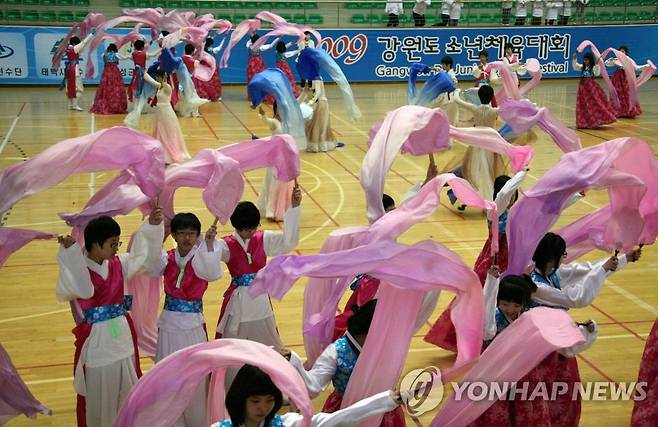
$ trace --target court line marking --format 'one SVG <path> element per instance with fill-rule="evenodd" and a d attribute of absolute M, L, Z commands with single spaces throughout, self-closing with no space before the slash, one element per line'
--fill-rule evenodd
<path fill-rule="evenodd" d="M 40 313 L 28 315 L 9 318 L 3 319 L 0 320 L 0 324 L 5 323 L 27 319 L 40 317 L 48 315 L 61 313 L 66 312 L 70 312 L 69 308 L 65 309 L 62 309 L 51 311 Z"/>
<path fill-rule="evenodd" d="M 25 106 L 26 106 L 26 102 L 23 102 L 23 103 L 13 121 L 8 131 L 3 140 L 0 144 L 0 154 L 2 153 L 9 140 L 9 139 L 15 128 L 20 118 Z"/>

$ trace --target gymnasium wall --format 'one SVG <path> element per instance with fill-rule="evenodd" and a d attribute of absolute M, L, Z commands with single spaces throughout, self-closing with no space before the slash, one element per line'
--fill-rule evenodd
<path fill-rule="evenodd" d="M 422 62 L 429 65 L 438 64 L 444 55 L 452 55 L 455 65 L 455 69 L 460 78 L 469 79 L 470 65 L 477 61 L 478 51 L 488 49 L 491 61 L 501 57 L 505 43 L 512 43 L 522 59 L 537 58 L 541 64 L 545 78 L 578 77 L 571 67 L 571 55 L 583 39 L 590 39 L 602 50 L 608 47 L 628 46 L 632 57 L 639 64 L 658 59 L 658 25 L 654 24 L 631 25 L 548 27 L 525 27 L 408 29 L 322 29 L 322 47 L 329 51 L 339 64 L 350 82 L 401 81 L 406 79 L 410 62 Z M 24 27 L 0 26 L 0 84 L 34 84 L 53 85 L 62 81 L 63 69 L 51 69 L 51 56 L 69 29 L 56 27 Z M 247 52 L 242 44 L 233 50 L 228 68 L 221 71 L 222 81 L 226 83 L 245 83 Z M 102 70 L 101 49 L 90 59 L 95 62 L 98 75 L 93 79 L 86 79 L 85 83 L 97 83 Z M 121 61 L 120 67 L 128 83 L 132 70 L 132 61 Z M 263 53 L 267 65 L 274 66 L 274 51 Z M 125 34 L 128 30 L 118 29 L 115 34 Z M 85 57 L 82 66 L 91 58 Z"/>

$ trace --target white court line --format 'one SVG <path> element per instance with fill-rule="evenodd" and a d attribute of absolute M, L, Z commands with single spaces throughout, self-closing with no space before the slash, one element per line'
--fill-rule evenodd
<path fill-rule="evenodd" d="M 330 174 L 323 169 L 308 161 L 300 159 L 301 162 L 308 165 L 313 167 L 321 171 L 328 176 L 328 178 L 334 182 L 338 189 L 339 193 L 339 201 L 338 206 L 335 210 L 330 216 L 335 219 L 342 209 L 345 201 L 345 196 L 343 188 L 341 184 Z M 328 225 L 333 222 L 329 217 L 326 221 L 317 228 L 305 236 L 301 237 L 299 243 L 301 243 L 313 236 Z"/>
<path fill-rule="evenodd" d="M 14 119 L 10 127 L 1 144 L 0 145 L 0 154 L 2 153 L 5 147 L 8 142 L 10 137 L 14 130 L 20 118 L 20 114 L 22 111 L 22 107 L 21 109 Z"/>
<path fill-rule="evenodd" d="M 10 318 L 0 320 L 0 324 L 27 319 L 39 317 L 54 314 L 66 312 L 70 312 L 69 308 L 65 309 L 63 309 L 51 311 L 40 313 L 29 315 Z"/>

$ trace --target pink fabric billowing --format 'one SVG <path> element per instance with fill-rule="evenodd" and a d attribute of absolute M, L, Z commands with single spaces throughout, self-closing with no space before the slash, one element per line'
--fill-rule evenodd
<path fill-rule="evenodd" d="M 640 139 L 630 137 L 616 139 L 563 155 L 559 163 L 550 170 L 530 189 L 526 191 L 523 198 L 512 207 L 507 225 L 507 233 L 510 253 L 507 274 L 520 274 L 527 271 L 531 256 L 538 242 L 557 220 L 566 202 L 574 193 L 590 188 L 607 188 L 610 201 L 609 205 L 590 215 L 588 220 L 583 219 L 582 226 L 588 228 L 572 227 L 566 228 L 565 240 L 580 243 L 587 236 L 591 245 L 608 251 L 617 250 L 629 251 L 639 243 L 652 244 L 658 234 L 658 167 L 653 151 L 650 146 Z"/>
<path fill-rule="evenodd" d="M 0 174 L 0 212 L 5 212 L 21 199 L 54 186 L 72 174 L 105 171 L 119 169 L 128 169 L 134 176 L 135 182 L 148 197 L 155 198 L 164 186 L 164 154 L 160 142 L 135 130 L 124 127 L 113 127 L 88 135 L 62 141 L 48 148 L 25 162 L 10 166 Z"/>
<path fill-rule="evenodd" d="M 656 70 L 657 69 L 655 64 L 650 60 L 648 60 L 647 63 L 650 67 L 645 68 L 636 79 L 636 87 L 639 87 L 638 88 L 649 80 L 651 79 L 651 78 L 654 74 Z"/>
<path fill-rule="evenodd" d="M 209 374 L 213 373 L 209 399 L 211 414 L 208 425 L 229 417 L 224 408 L 224 375 L 227 368 L 239 368 L 246 364 L 257 366 L 269 375 L 273 382 L 290 400 L 304 417 L 298 426 L 303 427 L 310 426 L 313 413 L 312 405 L 304 382 L 292 365 L 275 350 L 257 342 L 237 339 L 222 339 L 192 346 L 173 353 L 155 365 L 132 389 L 123 404 L 113 427 L 172 426 L 184 410 L 195 393 L 198 386 Z"/>
<path fill-rule="evenodd" d="M 300 175 L 300 166 L 299 153 L 296 142 L 292 136 L 287 134 L 279 134 L 222 147 L 218 149 L 218 152 L 237 161 L 243 171 L 264 167 L 269 167 L 273 168 L 273 177 L 279 181 L 289 181 L 294 179 Z"/>
<path fill-rule="evenodd" d="M 409 246 L 389 241 L 382 241 L 362 245 L 355 248 L 331 253 L 306 256 L 293 255 L 276 257 L 257 273 L 250 290 L 252 296 L 268 292 L 277 297 L 302 276 L 321 278 L 351 277 L 365 272 L 381 281 L 377 306 L 367 339 L 353 371 L 341 406 L 344 408 L 374 393 L 394 387 L 399 379 L 413 334 L 416 320 L 426 292 L 443 289 L 457 294 L 456 305 L 455 325 L 461 346 L 454 367 L 460 367 L 478 357 L 482 339 L 483 303 L 481 287 L 475 273 L 454 253 L 434 241 L 426 240 Z M 382 417 L 375 416 L 359 425 L 365 426 L 379 426 Z"/>
<path fill-rule="evenodd" d="M 582 344 L 585 340 L 574 321 L 564 310 L 538 307 L 524 313 L 493 340 L 491 344 L 481 355 L 479 360 L 463 378 L 461 383 L 472 383 L 483 382 L 487 384 L 518 381 L 552 352 L 562 348 Z M 491 399 L 481 399 L 474 401 L 468 399 L 467 393 L 463 393 L 461 400 L 456 401 L 454 393 L 442 407 L 430 425 L 432 427 L 458 427 L 467 425 L 476 419 L 496 401 Z"/>
<path fill-rule="evenodd" d="M 170 219 L 175 215 L 174 202 L 174 192 L 181 187 L 203 188 L 203 199 L 205 204 L 212 213 L 219 218 L 222 224 L 226 223 L 242 196 L 244 188 L 243 180 L 239 163 L 235 160 L 221 154 L 219 150 L 209 149 L 203 149 L 194 158 L 184 163 L 170 166 L 167 170 L 165 186 L 160 197 L 160 204 L 166 217 Z"/>
<path fill-rule="evenodd" d="M 2 267 L 6 261 L 12 254 L 20 249 L 27 244 L 34 240 L 49 240 L 54 238 L 57 236 L 52 233 L 47 233 L 33 230 L 9 228 L 5 227 L 0 227 L 0 267 Z"/>
<path fill-rule="evenodd" d="M 89 13 L 81 23 L 76 23 L 62 40 L 53 56 L 52 65 L 53 68 L 60 68 L 61 60 L 66 49 L 68 47 L 70 38 L 77 34 L 81 40 L 87 36 L 93 27 L 97 27 L 103 24 L 107 20 L 101 13 Z"/>
<path fill-rule="evenodd" d="M 583 52 L 584 49 L 588 47 L 590 48 L 596 59 L 600 68 L 601 77 L 603 78 L 606 83 L 608 88 L 611 101 L 616 108 L 620 107 L 619 106 L 619 100 L 618 95 L 614 86 L 609 76 L 603 59 L 600 52 L 594 44 L 594 43 L 589 40 L 584 40 L 577 48 L 577 52 Z"/>
<path fill-rule="evenodd" d="M 309 26 L 298 24 L 289 23 L 283 18 L 278 15 L 268 11 L 262 11 L 256 15 L 256 18 L 273 24 L 274 28 L 273 30 L 260 37 L 253 45 L 253 49 L 256 49 L 263 45 L 269 38 L 277 36 L 284 36 L 288 35 L 293 36 L 298 36 L 298 42 L 302 42 L 305 36 L 303 32 L 308 31 L 316 38 L 318 45 L 321 41 L 321 37 L 320 33 Z"/>
<path fill-rule="evenodd" d="M 536 86 L 540 82 L 542 75 L 539 62 L 535 58 L 531 58 L 526 61 L 525 66 L 526 71 L 531 75 L 531 80 L 520 87 L 518 85 L 519 82 L 516 73 L 510 69 L 508 65 L 501 61 L 489 62 L 488 67 L 494 70 L 497 70 L 501 77 L 502 85 L 496 92 L 495 96 L 499 106 L 508 99 L 519 100 Z"/>
<path fill-rule="evenodd" d="M 230 57 L 230 53 L 234 46 L 247 34 L 251 35 L 260 28 L 260 20 L 256 19 L 246 19 L 241 22 L 237 25 L 230 38 L 228 46 L 225 49 L 220 60 L 219 68 L 226 68 L 228 65 L 228 61 Z"/>
<path fill-rule="evenodd" d="M 458 197 L 468 203 L 492 210 L 492 215 L 496 219 L 495 204 L 484 200 L 468 183 L 452 174 L 443 174 L 426 183 L 418 193 L 395 210 L 390 212 L 368 227 L 354 227 L 337 230 L 331 233 L 321 249 L 322 255 L 382 241 L 394 241 L 409 228 L 432 214 L 439 203 L 439 191 L 447 183 L 453 188 Z M 331 341 L 334 329 L 336 309 L 344 292 L 353 277 L 345 272 L 335 278 L 321 278 L 311 277 L 305 289 L 304 302 L 304 341 L 307 357 L 312 363 Z M 466 326 L 467 333 L 458 336 L 457 346 L 463 359 L 468 359 L 479 351 L 481 343 L 469 341 L 473 331 Z M 287 292 L 294 282 L 282 283 L 263 281 L 262 288 L 276 298 L 280 298 Z M 468 317 L 462 307 L 461 314 L 456 314 L 452 321 L 463 322 Z M 460 259 L 453 254 L 456 263 Z M 467 275 L 466 283 L 471 277 Z"/>
<path fill-rule="evenodd" d="M 610 52 L 615 53 L 617 63 L 621 64 L 628 83 L 628 91 L 627 96 L 629 101 L 629 105 L 635 105 L 637 102 L 637 86 L 631 83 L 636 81 L 635 68 L 635 63 L 626 55 L 622 52 L 613 48 L 607 48 L 601 55 L 601 60 L 605 65 L 605 59 Z M 616 97 L 620 97 L 618 93 Z"/>
<path fill-rule="evenodd" d="M 173 196 L 176 189 L 182 186 L 189 186 L 195 188 L 204 188 L 203 198 L 208 208 L 222 223 L 226 223 L 242 195 L 244 185 L 235 164 L 243 172 L 263 167 L 272 167 L 274 176 L 281 181 L 289 181 L 299 176 L 300 170 L 299 153 L 294 139 L 290 135 L 282 134 L 254 140 L 250 140 L 217 149 L 208 149 L 200 151 L 194 158 L 182 164 L 169 166 L 166 171 L 160 204 L 167 218 L 171 219 L 174 213 Z M 149 198 L 139 189 L 130 173 L 124 171 L 98 191 L 89 201 L 80 213 L 59 215 L 71 225 L 78 226 L 86 224 L 90 219 L 102 215 L 125 215 L 139 207 L 144 215 L 150 212 Z"/>
<path fill-rule="evenodd" d="M 516 100 L 508 99 L 499 107 L 499 114 L 512 129 L 517 134 L 524 133 L 536 125 L 546 132 L 560 148 L 564 153 L 578 150 L 582 148 L 580 139 L 576 132 L 569 128 L 553 115 L 548 108 L 537 106 L 527 99 Z"/>
<path fill-rule="evenodd" d="M 371 223 L 385 214 L 381 197 L 383 192 L 386 176 L 399 152 L 420 155 L 446 150 L 450 146 L 449 139 L 454 138 L 467 144 L 483 148 L 509 157 L 513 171 L 522 170 L 529 162 L 532 156 L 532 148 L 528 146 L 513 146 L 506 141 L 493 129 L 481 127 L 469 128 L 461 128 L 450 126 L 447 114 L 440 109 L 432 109 L 420 106 L 407 105 L 387 113 L 383 122 L 373 125 L 369 134 L 369 149 L 364 158 L 361 170 L 360 182 L 366 194 L 368 219 Z"/>
<path fill-rule="evenodd" d="M 38 413 L 46 415 L 52 415 L 52 410 L 42 405 L 32 394 L 19 375 L 9 356 L 0 343 L 0 425 L 3 425 L 16 416 L 22 414 L 29 418 L 36 419 Z"/>

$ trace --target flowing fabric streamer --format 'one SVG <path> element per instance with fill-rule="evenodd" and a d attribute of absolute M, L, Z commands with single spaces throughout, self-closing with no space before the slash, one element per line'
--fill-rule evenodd
<path fill-rule="evenodd" d="M 176 352 L 156 364 L 132 389 L 123 404 L 115 422 L 114 427 L 139 427 L 143 426 L 166 427 L 173 425 L 183 412 L 194 395 L 199 384 L 212 374 L 209 398 L 211 413 L 208 424 L 225 419 L 228 415 L 224 408 L 224 377 L 227 368 L 239 368 L 246 364 L 257 366 L 269 375 L 273 382 L 291 401 L 304 417 L 298 426 L 303 427 L 310 427 L 313 413 L 312 405 L 304 382 L 297 372 L 287 360 L 271 348 L 257 342 L 235 339 L 223 339 L 191 346 Z"/>
<path fill-rule="evenodd" d="M 57 237 L 53 233 L 49 233 L 32 230 L 0 227 L 0 267 L 2 267 L 6 261 L 12 254 L 20 249 L 27 244 L 34 240 L 49 240 Z"/>
<path fill-rule="evenodd" d="M 608 88 L 611 101 L 614 104 L 615 108 L 619 108 L 620 103 L 618 95 L 614 86 L 609 76 L 603 59 L 599 51 L 592 41 L 584 40 L 577 48 L 577 52 L 583 52 L 585 48 L 589 47 L 597 60 L 600 68 L 601 77 L 603 78 L 606 83 Z"/>
<path fill-rule="evenodd" d="M 499 108 L 500 115 L 516 134 L 521 134 L 529 130 L 536 125 L 546 132 L 564 153 L 580 150 L 582 148 L 580 139 L 574 130 L 569 128 L 552 114 L 548 108 L 537 106 L 527 99 L 516 100 L 512 99 L 507 99 Z"/>
<path fill-rule="evenodd" d="M 162 145 L 156 140 L 135 130 L 123 127 L 113 127 L 85 136 L 64 140 L 48 148 L 25 162 L 10 166 L 0 174 L 0 212 L 5 212 L 23 198 L 52 187 L 73 174 L 105 171 L 117 169 L 128 169 L 133 175 L 136 183 L 149 198 L 155 198 L 164 186 L 164 157 Z"/>
<path fill-rule="evenodd" d="M 293 136 L 297 144 L 298 150 L 305 150 L 307 145 L 304 124 L 304 120 L 299 103 L 295 97 L 290 83 L 283 72 L 276 68 L 269 68 L 254 75 L 251 81 L 248 85 L 248 89 L 252 102 L 252 108 L 256 108 L 262 102 L 266 95 L 271 95 L 275 98 L 277 105 L 277 110 L 282 120 L 282 131 Z"/>
<path fill-rule="evenodd" d="M 607 48 L 601 55 L 601 61 L 605 66 L 605 59 L 609 53 L 613 53 L 616 57 L 615 62 L 621 65 L 627 81 L 628 83 L 627 87 L 628 91 L 627 94 L 629 101 L 629 105 L 635 105 L 637 101 L 637 85 L 632 83 L 636 81 L 635 69 L 636 65 L 633 60 L 622 52 L 613 48 Z"/>
<path fill-rule="evenodd" d="M 590 188 L 607 188 L 610 204 L 591 215 L 588 220 L 583 219 L 580 225 L 587 228 L 567 227 L 568 233 L 564 238 L 575 243 L 581 242 L 585 236 L 593 236 L 588 244 L 608 251 L 617 250 L 629 251 L 637 244 L 652 244 L 658 234 L 658 168 L 653 151 L 650 146 L 638 138 L 628 137 L 613 140 L 563 155 L 560 161 L 537 182 L 511 210 L 507 228 L 509 247 L 509 262 L 506 274 L 522 274 L 528 270 L 531 256 L 537 244 L 556 222 L 570 197 L 575 193 Z"/>
<path fill-rule="evenodd" d="M 52 410 L 42 405 L 32 394 L 17 372 L 15 367 L 6 351 L 0 343 L 0 384 L 2 384 L 0 391 L 0 424 L 4 424 L 16 416 L 22 414 L 32 419 L 36 419 L 37 414 L 52 415 Z"/>
<path fill-rule="evenodd" d="M 508 143 L 493 129 L 481 127 L 471 128 L 459 128 L 451 126 L 445 112 L 440 109 L 434 109 L 418 106 L 403 106 L 387 114 L 383 122 L 374 125 L 370 132 L 370 147 L 363 160 L 360 181 L 365 192 L 368 208 L 367 215 L 370 223 L 384 215 L 382 196 L 386 176 L 399 152 L 421 155 L 447 150 L 450 146 L 449 139 L 454 138 L 467 144 L 476 146 L 510 157 L 514 172 L 523 169 L 529 162 L 532 156 L 532 148 L 528 146 L 514 146 Z"/>
<path fill-rule="evenodd" d="M 643 70 L 637 78 L 635 83 L 638 88 L 651 79 L 651 78 L 654 74 L 656 70 L 656 65 L 650 60 L 648 60 L 647 63 L 648 67 Z"/>
<path fill-rule="evenodd" d="M 415 196 L 368 227 L 354 227 L 337 230 L 331 233 L 321 249 L 322 254 L 351 249 L 356 247 L 381 241 L 394 241 L 410 227 L 431 215 L 439 204 L 439 191 L 445 184 L 449 184 L 461 200 L 472 205 L 491 210 L 493 218 L 497 218 L 495 204 L 484 200 L 466 181 L 451 174 L 443 174 L 426 183 Z M 330 342 L 334 331 L 336 309 L 345 290 L 353 277 L 345 273 L 340 279 L 330 278 L 311 278 L 305 290 L 304 303 L 304 342 L 306 349 L 307 359 L 312 363 Z M 459 351 L 467 360 L 474 352 L 478 352 L 481 343 L 474 344 L 467 339 L 471 332 L 457 337 Z M 275 287 L 272 283 L 264 281 L 262 285 L 265 290 L 276 298 L 281 298 L 289 288 L 285 286 Z M 456 314 L 453 321 L 463 321 L 456 318 Z"/>
<path fill-rule="evenodd" d="M 313 80 L 320 78 L 319 71 L 326 71 L 337 85 L 342 94 L 345 108 L 351 120 L 355 120 L 361 117 L 361 113 L 355 102 L 353 94 L 349 83 L 341 68 L 329 54 L 325 50 L 317 48 L 306 48 L 301 50 L 298 60 L 298 71 L 312 69 L 313 75 L 303 77 L 304 79 Z"/>
<path fill-rule="evenodd" d="M 521 87 L 518 86 L 518 78 L 515 72 L 510 69 L 508 65 L 501 61 L 496 61 L 488 64 L 490 68 L 497 71 L 501 77 L 502 85 L 496 92 L 495 96 L 499 104 L 503 104 L 507 99 L 519 100 L 539 84 L 542 76 L 539 63 L 535 58 L 530 58 L 525 62 L 524 69 L 531 75 L 531 79 Z"/>
<path fill-rule="evenodd" d="M 524 313 L 501 333 L 482 354 L 475 366 L 464 376 L 461 383 L 512 383 L 519 380 L 536 366 L 547 356 L 555 350 L 584 343 L 585 339 L 575 323 L 565 310 L 538 307 Z M 430 425 L 430 427 L 465 427 L 475 420 L 496 401 L 492 399 L 471 400 L 464 394 L 460 400 L 456 400 L 454 393 L 443 406 Z"/>
<path fill-rule="evenodd" d="M 251 35 L 260 28 L 260 20 L 256 19 L 248 19 L 244 20 L 237 25 L 230 38 L 228 46 L 225 49 L 220 60 L 219 68 L 226 68 L 228 65 L 228 60 L 229 60 L 231 51 L 236 44 L 247 34 Z"/>
<path fill-rule="evenodd" d="M 71 29 L 62 40 L 59 45 L 58 48 L 53 56 L 52 67 L 55 68 L 59 68 L 61 64 L 61 60 L 69 44 L 68 43 L 71 37 L 77 34 L 81 40 L 87 36 L 93 27 L 101 26 L 106 20 L 102 14 L 96 13 L 89 13 L 80 24 L 74 24 Z"/>
<path fill-rule="evenodd" d="M 226 223 L 242 195 L 244 184 L 237 179 L 240 171 L 244 172 L 258 168 L 272 167 L 275 176 L 282 181 L 292 180 L 299 175 L 300 168 L 299 153 L 293 138 L 288 135 L 277 135 L 257 140 L 250 140 L 217 149 L 206 149 L 201 151 L 192 159 L 182 164 L 169 166 L 166 170 L 160 204 L 167 218 L 171 219 L 175 210 L 173 206 L 173 194 L 181 185 L 196 188 L 204 188 L 203 198 L 209 210 L 220 219 L 222 223 Z M 139 207 L 144 215 L 148 215 L 151 209 L 150 198 L 143 193 L 134 181 L 134 177 L 129 172 L 123 172 L 98 191 L 89 201 L 83 210 L 76 214 L 59 214 L 63 219 L 73 226 L 83 226 L 91 219 L 101 215 L 125 215 Z M 239 170 L 235 170 L 236 162 Z"/>
<path fill-rule="evenodd" d="M 269 262 L 267 266 L 258 272 L 250 290 L 251 296 L 267 292 L 279 298 L 299 277 L 332 278 L 356 275 L 365 272 L 381 280 L 377 306 L 367 339 L 350 379 L 342 404 L 344 408 L 378 391 L 395 387 L 402 370 L 413 334 L 416 319 L 426 292 L 443 289 L 457 294 L 458 315 L 456 328 L 463 344 L 455 362 L 455 367 L 460 367 L 478 357 L 482 338 L 483 304 L 481 287 L 474 273 L 457 255 L 434 241 L 425 240 L 410 246 L 388 241 L 381 241 L 338 252 L 306 256 L 293 255 L 276 257 Z M 360 424 L 364 426 L 379 426 L 382 417 L 375 416 Z M 409 264 L 418 267 L 410 270 Z M 385 371 L 380 370 L 382 366 L 388 367 Z M 394 311 L 397 316 L 389 316 Z"/>
<path fill-rule="evenodd" d="M 441 72 L 430 75 L 419 92 L 416 91 L 417 74 L 422 73 L 428 73 L 432 71 L 427 65 L 420 63 L 415 63 L 411 65 L 408 86 L 408 103 L 411 105 L 417 105 L 426 107 L 430 107 L 435 99 L 443 93 L 451 93 L 457 89 L 447 72 Z"/>

